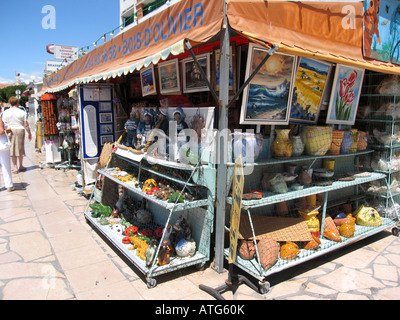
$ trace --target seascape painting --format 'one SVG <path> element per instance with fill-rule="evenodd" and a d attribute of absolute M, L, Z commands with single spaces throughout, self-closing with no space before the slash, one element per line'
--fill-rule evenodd
<path fill-rule="evenodd" d="M 359 98 L 361 93 L 361 89 L 364 77 L 365 70 L 363 69 L 337 64 L 335 72 L 329 106 L 326 123 L 335 124 L 354 125 L 358 107 Z"/>
<path fill-rule="evenodd" d="M 297 70 L 293 91 L 290 115 L 290 122 L 315 124 L 318 120 L 323 95 L 326 83 L 328 79 L 331 67 L 330 63 L 319 61 L 312 59 L 301 57 Z"/>
<path fill-rule="evenodd" d="M 209 91 L 210 90 L 207 84 L 207 80 L 210 82 L 210 53 L 200 55 L 196 56 L 196 58 L 207 79 L 208 80 L 204 79 L 199 67 L 192 58 L 187 58 L 182 61 L 183 85 L 183 92 L 185 93 L 205 91 Z"/>
<path fill-rule="evenodd" d="M 265 62 L 244 91 L 241 112 L 240 124 L 263 124 L 265 125 L 278 124 L 284 125 L 289 123 L 290 102 L 292 97 L 292 89 L 295 67 L 296 57 L 290 55 L 275 53 Z M 246 70 L 246 78 L 248 78 L 262 61 L 267 54 L 267 49 L 251 44 L 249 46 L 249 57 Z"/>
<path fill-rule="evenodd" d="M 154 69 L 152 65 L 149 67 L 141 70 L 140 73 L 141 82 L 142 94 L 143 96 L 155 94 L 156 92 Z"/>
<path fill-rule="evenodd" d="M 177 94 L 181 92 L 180 85 L 179 68 L 178 59 L 174 59 L 166 62 L 159 63 L 158 70 L 159 68 L 159 84 L 161 94 Z"/>

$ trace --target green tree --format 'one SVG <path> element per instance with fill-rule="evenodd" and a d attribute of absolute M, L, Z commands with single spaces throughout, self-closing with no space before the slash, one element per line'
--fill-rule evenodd
<path fill-rule="evenodd" d="M 2 102 L 7 103 L 10 97 L 15 96 L 16 96 L 15 91 L 20 89 L 21 93 L 25 91 L 27 86 L 25 85 L 15 85 L 13 86 L 9 86 L 2 89 L 0 89 L 0 102 Z M 20 105 L 24 106 L 27 101 L 28 101 L 28 97 L 21 97 L 20 101 Z"/>

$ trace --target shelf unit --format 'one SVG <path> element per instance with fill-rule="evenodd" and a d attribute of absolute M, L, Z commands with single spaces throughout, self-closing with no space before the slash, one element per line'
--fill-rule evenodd
<path fill-rule="evenodd" d="M 192 236 L 196 243 L 196 252 L 193 256 L 182 258 L 175 256 L 171 256 L 170 263 L 162 266 L 157 265 L 155 258 L 151 267 L 147 267 L 145 261 L 136 256 L 136 250 L 128 250 L 133 245 L 121 243 L 124 235 L 111 232 L 111 228 L 100 223 L 99 219 L 91 216 L 89 205 L 92 199 L 98 202 L 102 202 L 102 196 L 94 197 L 96 190 L 94 190 L 85 211 L 85 215 L 89 223 L 106 237 L 117 249 L 145 275 L 148 288 L 154 288 L 157 283 L 153 277 L 190 266 L 195 265 L 199 268 L 203 268 L 205 264 L 210 258 L 211 234 L 213 230 L 214 211 L 212 189 L 197 183 L 207 181 L 203 175 L 211 176 L 215 173 L 215 169 L 206 165 L 193 166 L 156 159 L 158 169 L 164 169 L 166 173 L 148 167 L 148 157 L 131 157 L 127 158 L 116 152 L 110 162 L 110 168 L 98 170 L 99 178 L 103 177 L 108 184 L 114 184 L 114 188 L 109 188 L 102 186 L 109 192 L 116 192 L 119 186 L 126 190 L 131 198 L 141 201 L 146 200 L 147 208 L 153 215 L 154 221 L 159 225 L 164 226 L 163 239 L 169 224 L 174 224 L 179 216 L 183 216 L 190 225 Z M 124 166 L 137 169 L 138 181 L 144 181 L 143 175 L 148 178 L 156 176 L 161 179 L 167 179 L 180 187 L 180 192 L 184 192 L 189 188 L 201 188 L 204 197 L 198 200 L 190 201 L 186 200 L 182 203 L 171 203 L 156 198 L 152 195 L 148 195 L 139 188 L 130 184 L 125 183 L 109 174 L 116 162 L 120 168 Z M 172 171 L 174 173 L 180 172 L 189 178 L 183 180 L 167 173 Z M 161 241 L 159 241 L 156 257 L 161 247 Z M 115 201 L 111 201 L 108 205 L 112 206 Z"/>
<path fill-rule="evenodd" d="M 321 224 L 320 228 L 321 232 L 320 239 L 321 243 L 317 250 L 309 250 L 301 249 L 299 254 L 294 260 L 284 260 L 279 257 L 276 263 L 271 267 L 265 270 L 259 262 L 260 260 L 256 243 L 256 256 L 251 260 L 243 260 L 238 253 L 234 264 L 247 273 L 251 275 L 259 280 L 259 289 L 261 293 L 266 293 L 269 289 L 269 284 L 265 277 L 318 257 L 380 232 L 385 229 L 393 227 L 396 223 L 391 219 L 382 216 L 382 225 L 378 227 L 366 227 L 355 225 L 356 230 L 353 237 L 349 238 L 341 237 L 342 241 L 338 242 L 325 239 L 322 235 L 328 207 L 338 205 L 341 201 L 341 199 L 328 202 L 328 194 L 338 190 L 344 190 L 353 187 L 357 188 L 363 184 L 383 179 L 386 180 L 386 173 L 371 172 L 369 176 L 363 177 L 358 177 L 350 181 L 333 181 L 329 186 L 320 186 L 312 185 L 301 190 L 287 192 L 282 194 L 270 192 L 264 192 L 262 199 L 242 200 L 242 214 L 248 216 L 252 232 L 252 239 L 256 239 L 252 218 L 252 210 L 266 210 L 268 206 L 284 201 L 294 200 L 312 195 L 321 193 L 324 195 L 320 213 L 321 217 Z M 279 172 L 279 165 L 292 162 L 295 163 L 308 162 L 310 167 L 315 164 L 318 159 L 330 158 L 341 159 L 345 162 L 349 162 L 349 157 L 356 157 L 369 154 L 373 152 L 372 150 L 359 151 L 361 152 L 347 154 L 318 156 L 319 157 L 306 156 L 281 160 L 282 159 L 270 159 L 252 164 L 244 164 L 244 166 L 253 166 L 259 170 L 255 172 L 247 179 L 251 181 L 256 177 L 260 178 L 260 172 L 269 166 L 276 168 L 275 172 Z M 352 200 L 357 202 L 362 198 L 358 193 L 359 189 L 355 189 L 355 195 Z M 227 260 L 229 256 L 229 248 L 224 248 L 224 256 Z M 227 203 L 232 205 L 232 197 L 227 197 Z"/>

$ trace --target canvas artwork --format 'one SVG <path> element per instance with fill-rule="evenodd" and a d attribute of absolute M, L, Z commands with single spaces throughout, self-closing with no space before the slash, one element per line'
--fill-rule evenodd
<path fill-rule="evenodd" d="M 179 72 L 178 59 L 174 59 L 163 63 L 160 63 L 158 67 L 159 69 L 159 76 L 160 94 L 173 94 L 180 93 L 181 89 L 180 88 L 180 81 Z"/>
<path fill-rule="evenodd" d="M 289 55 L 277 53 L 270 56 L 248 85 L 244 91 L 241 111 L 240 124 L 262 124 L 267 125 L 278 124 L 283 125 L 289 123 L 290 104 L 292 96 L 292 91 L 295 68 L 296 57 Z M 250 43 L 249 48 L 249 57 L 246 69 L 246 79 L 251 75 L 267 54 L 267 49 Z"/>
<path fill-rule="evenodd" d="M 209 91 L 210 90 L 205 79 L 204 79 L 202 74 L 198 66 L 192 58 L 187 58 L 182 61 L 183 83 L 183 92 L 185 93 L 205 91 Z M 210 55 L 208 54 L 204 54 L 196 56 L 197 61 L 207 77 L 208 81 L 210 81 Z"/>
<path fill-rule="evenodd" d="M 141 84 L 142 90 L 142 94 L 143 96 L 155 94 L 156 93 L 156 89 L 154 71 L 153 65 L 151 65 L 151 66 L 140 71 Z"/>
<path fill-rule="evenodd" d="M 378 60 L 400 64 L 400 3 L 396 0 L 383 0 L 377 1 L 364 1 L 363 32 L 363 36 L 364 56 Z"/>
<path fill-rule="evenodd" d="M 236 90 L 236 56 L 235 51 L 236 51 L 235 47 L 232 45 L 230 46 L 229 57 L 229 89 L 233 94 Z M 215 80 L 214 87 L 216 91 L 219 91 L 220 83 L 220 56 L 221 54 L 220 49 L 216 49 L 215 51 L 214 49 L 214 60 L 213 77 Z"/>
<path fill-rule="evenodd" d="M 318 120 L 322 98 L 331 67 L 330 63 L 319 61 L 312 59 L 301 57 L 298 66 L 293 91 L 290 116 L 290 122 L 294 122 L 315 124 Z"/>
<path fill-rule="evenodd" d="M 364 76 L 364 69 L 337 64 L 332 89 L 326 123 L 337 124 L 353 125 L 356 117 L 359 99 Z"/>

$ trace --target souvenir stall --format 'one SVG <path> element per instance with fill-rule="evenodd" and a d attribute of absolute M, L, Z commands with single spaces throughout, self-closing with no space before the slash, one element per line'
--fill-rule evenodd
<path fill-rule="evenodd" d="M 107 42 L 63 69 L 45 83 L 49 92 L 79 84 L 82 121 L 83 157 L 98 157 L 103 140 L 114 138 L 115 147 L 107 166 L 97 171 L 96 184 L 85 214 L 90 224 L 100 232 L 144 274 L 149 288 L 156 286 L 155 276 L 193 265 L 202 268 L 215 251 L 213 269 L 223 272 L 225 261 L 229 264 L 229 284 L 234 265 L 259 280 L 259 291 L 268 292 L 267 276 L 330 252 L 397 225 L 398 217 L 388 172 L 374 169 L 371 126 L 362 123 L 358 105 L 371 106 L 375 93 L 365 86 L 373 84 L 375 73 L 382 81 L 387 74 L 400 74 L 400 68 L 394 64 L 363 57 L 362 32 L 363 3 L 227 0 L 229 1 L 182 1 Z M 105 99 L 89 98 L 90 88 L 117 82 L 120 93 Z M 384 207 L 365 200 L 365 194 L 378 181 L 383 183 L 374 186 L 387 197 Z M 119 102 L 123 111 L 118 117 L 110 111 L 110 102 Z M 219 298 L 218 290 L 202 286 L 204 290 Z"/>

